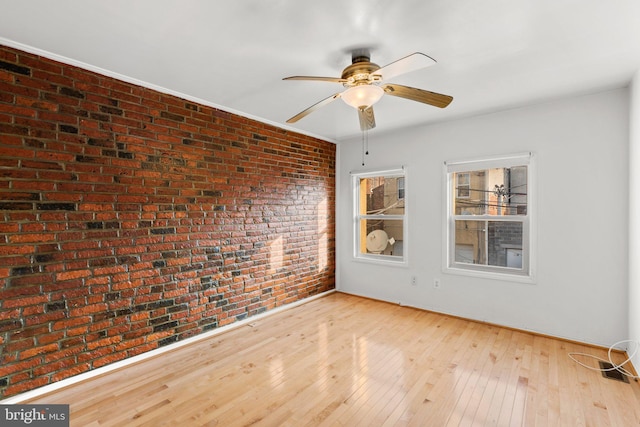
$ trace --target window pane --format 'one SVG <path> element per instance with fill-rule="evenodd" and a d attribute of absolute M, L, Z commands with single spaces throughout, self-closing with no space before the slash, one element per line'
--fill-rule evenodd
<path fill-rule="evenodd" d="M 458 173 L 454 173 L 454 215 L 527 215 L 527 165 L 508 168 L 498 168 Z"/>
<path fill-rule="evenodd" d="M 360 215 L 381 215 L 383 214 L 404 215 L 404 177 L 380 177 L 360 178 L 360 190 L 364 199 L 361 204 Z"/>
<path fill-rule="evenodd" d="M 455 262 L 462 263 L 515 268 L 522 268 L 523 223 L 508 221 L 490 221 L 456 220 L 455 225 Z"/>
<path fill-rule="evenodd" d="M 496 266 L 516 268 L 522 268 L 522 248 L 523 224 L 520 222 L 500 222 L 488 221 L 488 253 L 489 265 Z"/>
<path fill-rule="evenodd" d="M 361 233 L 360 252 L 363 253 L 388 255 L 401 257 L 403 254 L 403 221 L 399 220 L 384 220 L 362 219 L 360 221 Z"/>
<path fill-rule="evenodd" d="M 486 265 L 486 221 L 479 221 L 455 221 L 455 262 L 462 263 Z"/>

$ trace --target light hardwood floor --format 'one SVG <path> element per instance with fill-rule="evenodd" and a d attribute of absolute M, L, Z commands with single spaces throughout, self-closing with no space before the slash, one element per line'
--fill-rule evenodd
<path fill-rule="evenodd" d="M 640 384 L 633 381 L 629 384 L 603 378 L 601 374 L 580 366 L 568 357 L 567 352 L 583 352 L 606 357 L 605 350 L 335 292 L 330 295 L 146 361 L 69 387 L 34 400 L 29 403 L 70 403 L 71 426 L 242 426 L 246 425 L 267 426 L 485 426 L 635 426 L 640 425 Z"/>

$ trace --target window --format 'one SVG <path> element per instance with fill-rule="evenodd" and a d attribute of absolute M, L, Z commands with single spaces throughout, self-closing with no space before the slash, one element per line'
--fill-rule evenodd
<path fill-rule="evenodd" d="M 458 199 L 463 198 L 470 198 L 470 173 L 458 173 L 455 178 L 456 180 L 456 196 Z"/>
<path fill-rule="evenodd" d="M 354 203 L 354 256 L 359 259 L 384 262 L 406 263 L 406 257 L 406 180 L 404 168 L 390 170 L 361 173 L 353 173 Z"/>
<path fill-rule="evenodd" d="M 397 179 L 398 197 L 399 200 L 403 200 L 404 198 L 405 191 L 404 186 L 404 177 Z"/>
<path fill-rule="evenodd" d="M 447 213 L 445 270 L 449 272 L 531 281 L 533 277 L 531 241 L 532 231 L 532 188 L 531 184 L 532 168 L 531 154 L 523 154 L 486 159 L 452 162 L 446 162 L 447 204 Z"/>

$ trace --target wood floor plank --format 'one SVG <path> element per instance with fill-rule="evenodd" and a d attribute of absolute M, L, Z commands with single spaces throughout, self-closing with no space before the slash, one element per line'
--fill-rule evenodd
<path fill-rule="evenodd" d="M 578 351 L 606 358 L 606 350 L 345 294 L 335 293 L 146 360 L 73 385 L 24 403 L 70 403 L 72 426 L 156 426 L 169 425 L 192 426 L 446 426 L 562 426 L 566 425 L 621 426 L 640 425 L 640 384 L 634 380 L 628 384 L 603 378 L 600 373 L 583 368 L 568 357 L 569 352 Z"/>
<path fill-rule="evenodd" d="M 446 425 L 455 426 L 459 426 L 472 425 L 477 403 L 482 395 L 488 379 L 490 360 L 489 356 L 494 336 L 485 328 L 477 328 L 476 333 L 471 339 L 469 344 L 474 350 L 473 357 L 467 368 L 473 370 L 468 382 L 458 400 L 452 414 L 448 420 Z"/>

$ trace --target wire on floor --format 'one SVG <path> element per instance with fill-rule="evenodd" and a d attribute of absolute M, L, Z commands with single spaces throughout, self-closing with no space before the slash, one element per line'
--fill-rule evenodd
<path fill-rule="evenodd" d="M 634 374 L 623 367 L 633 359 L 638 351 L 640 344 L 638 341 L 630 340 L 622 340 L 613 344 L 608 350 L 607 356 L 608 360 L 590 354 L 575 352 L 568 353 L 570 358 L 580 365 L 588 369 L 600 372 L 606 372 L 615 370 L 628 377 L 635 380 L 639 380 L 640 376 Z M 634 343 L 635 348 L 631 355 L 623 362 L 617 365 L 612 359 L 612 351 L 619 345 L 624 343 Z M 576 356 L 591 358 L 600 361 L 611 364 L 612 368 L 595 368 L 585 364 L 576 359 Z"/>

